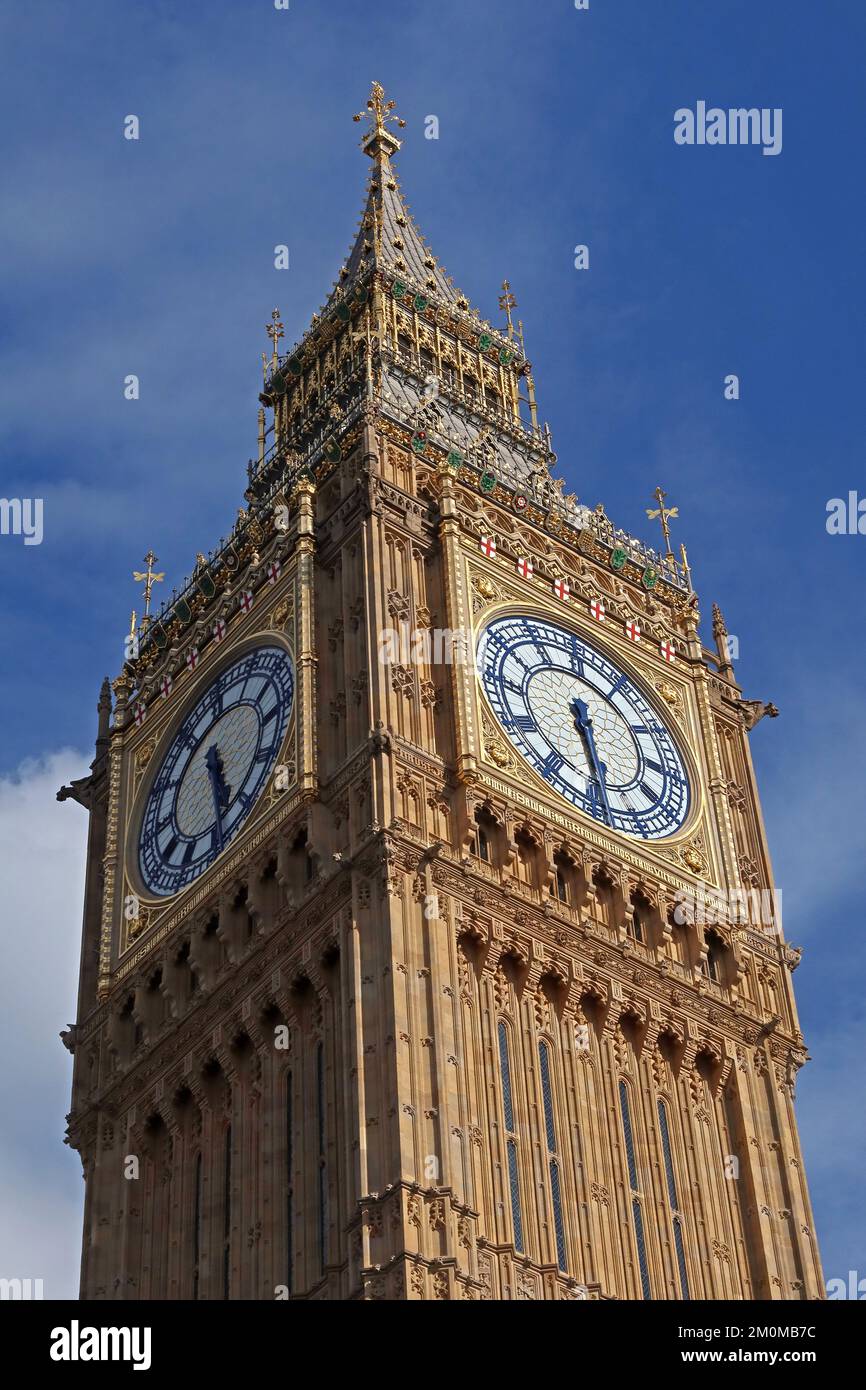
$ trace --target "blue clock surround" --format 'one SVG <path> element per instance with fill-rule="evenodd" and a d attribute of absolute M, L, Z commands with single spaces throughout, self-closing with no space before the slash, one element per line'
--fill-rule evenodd
<path fill-rule="evenodd" d="M 620 833 L 646 840 L 662 839 L 679 831 L 688 819 L 693 796 L 685 757 L 664 720 L 634 678 L 626 674 L 611 656 L 554 619 L 523 612 L 491 618 L 480 635 L 475 655 L 480 685 L 506 737 L 539 777 L 576 808 Z"/>
<path fill-rule="evenodd" d="M 272 772 L 289 726 L 295 699 L 295 667 L 289 650 L 271 638 L 237 653 L 209 681 L 175 727 L 145 793 L 137 842 L 137 869 L 145 889 L 159 898 L 176 895 L 196 880 L 221 854 L 246 823 Z"/>

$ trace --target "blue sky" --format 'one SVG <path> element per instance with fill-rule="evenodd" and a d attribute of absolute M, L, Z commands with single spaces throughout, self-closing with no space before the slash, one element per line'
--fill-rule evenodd
<path fill-rule="evenodd" d="M 738 674 L 747 696 L 774 700 L 782 717 L 759 725 L 751 739 L 790 940 L 806 949 L 794 982 L 813 1061 L 800 1076 L 798 1110 L 827 1278 L 866 1271 L 866 1219 L 857 1201 L 864 1153 L 863 791 L 866 659 L 861 627 L 866 536 L 828 536 L 827 500 L 865 489 L 864 463 L 862 186 L 856 137 L 864 127 L 866 10 L 843 0 L 592 2 L 584 13 L 567 0 L 440 0 L 439 5 L 295 1 L 282 13 L 268 0 L 198 5 L 88 0 L 80 5 L 5 7 L 0 13 L 3 220 L 0 224 L 0 493 L 44 499 L 44 543 L 0 536 L 0 811 L 9 895 L 5 1016 L 19 1064 L 0 1080 L 0 1099 L 21 1117 L 0 1153 L 19 1210 L 9 1216 L 14 1247 L 50 1262 L 57 1294 L 73 1294 L 81 1178 L 60 1141 L 68 1098 L 68 1059 L 54 1035 L 74 1014 L 84 813 L 52 802 L 54 788 L 89 762 L 101 676 L 117 674 L 131 607 L 141 607 L 129 573 L 152 545 L 172 585 L 232 524 L 255 443 L 263 327 L 277 303 L 292 342 L 325 298 L 353 238 L 367 169 L 351 119 L 379 78 L 408 122 L 399 164 L 402 187 L 428 241 L 471 301 L 493 320 L 501 280 L 512 281 L 538 388 L 568 488 L 637 535 L 654 539 L 644 513 L 659 482 L 677 506 L 705 619 L 717 600 L 739 642 Z M 751 147 L 677 147 L 673 112 L 702 98 L 711 105 L 783 108 L 783 152 L 772 158 Z M 273 269 L 274 244 L 289 244 L 291 270 Z M 123 400 L 127 373 L 141 377 L 141 400 Z M 741 400 L 724 400 L 725 374 L 740 376 Z M 121 138 L 128 113 L 142 122 L 138 143 Z M 590 246 L 590 270 L 573 269 L 575 244 Z M 424 118 L 439 116 L 439 140 L 424 139 Z"/>

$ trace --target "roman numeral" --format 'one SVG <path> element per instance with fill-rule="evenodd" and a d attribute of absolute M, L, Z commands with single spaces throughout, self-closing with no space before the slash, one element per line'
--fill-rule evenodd
<path fill-rule="evenodd" d="M 544 775 L 548 777 L 553 777 L 557 775 L 564 764 L 564 760 L 562 756 L 553 750 L 541 765 L 541 770 Z"/>
<path fill-rule="evenodd" d="M 536 722 L 533 716 L 529 715 L 519 715 L 513 717 L 511 722 L 515 728 L 523 732 L 530 732 L 536 729 Z"/>

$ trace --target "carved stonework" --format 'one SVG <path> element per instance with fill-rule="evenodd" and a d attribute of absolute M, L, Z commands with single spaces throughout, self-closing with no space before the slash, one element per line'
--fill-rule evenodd
<path fill-rule="evenodd" d="M 536 387 L 512 311 L 492 322 L 456 289 L 420 236 L 392 170 L 400 152 L 394 111 L 377 85 L 359 121 L 371 182 L 358 238 L 324 307 L 293 347 L 274 310 L 260 396 L 259 455 L 241 481 L 245 506 L 213 553 L 188 517 L 195 570 L 151 621 L 141 655 L 100 693 L 97 742 L 89 773 L 62 790 L 89 817 L 79 1016 L 63 1034 L 75 1067 L 68 1139 L 82 1159 L 88 1211 L 81 1298 L 213 1302 L 271 1297 L 270 1281 L 290 1280 L 292 1301 L 628 1301 L 681 1296 L 664 1133 L 666 1124 L 689 1290 L 694 1299 L 743 1301 L 774 1291 L 754 1271 L 778 1270 L 780 1298 L 824 1297 L 791 1099 L 804 1054 L 791 979 L 800 953 L 776 933 L 676 913 L 689 897 L 773 887 L 746 731 L 774 709 L 741 698 L 732 673 L 703 646 L 689 566 L 567 492 L 546 430 L 534 426 Z M 564 646 L 546 696 L 545 732 L 501 722 L 470 659 L 489 618 L 524 613 L 555 622 L 630 677 L 680 750 L 689 780 L 688 819 L 656 838 L 615 821 L 597 791 L 660 797 L 647 726 L 629 733 L 600 690 L 591 695 L 593 734 L 569 706 L 584 685 Z M 253 679 L 243 695 L 255 714 L 218 718 L 181 775 L 176 808 L 157 827 L 165 854 L 190 875 L 176 893 L 146 892 L 140 880 L 143 798 L 182 720 L 223 670 L 259 645 L 291 650 L 292 704 L 272 758 L 260 736 L 278 712 Z M 556 790 L 560 752 L 593 789 L 595 817 Z M 638 1268 L 634 1201 L 643 1207 L 646 1270 Z M 539 765 L 529 768 L 516 733 L 536 739 Z M 502 676 L 521 693 L 521 663 L 512 654 Z M 141 1162 L 138 1182 L 122 1173 L 128 1154 Z M 619 787 L 624 765 L 647 784 Z"/>

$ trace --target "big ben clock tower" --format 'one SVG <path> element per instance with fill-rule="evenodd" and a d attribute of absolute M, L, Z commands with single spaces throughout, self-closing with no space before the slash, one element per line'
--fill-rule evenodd
<path fill-rule="evenodd" d="M 61 792 L 88 807 L 90 820 L 78 1021 L 65 1037 L 75 1056 L 69 1142 L 80 1152 L 86 1180 L 81 1296 L 104 1299 L 807 1299 L 823 1296 L 821 1272 L 793 1108 L 794 1075 L 805 1059 L 790 977 L 799 957 L 781 935 L 747 734 L 768 706 L 741 698 L 717 609 L 712 650 L 703 648 L 687 556 L 673 557 L 661 494 L 665 545 L 659 554 L 562 492 L 547 431 L 538 426 L 532 372 L 505 293 L 506 330 L 483 322 L 429 251 L 403 201 L 391 160 L 399 149 L 392 106 L 376 83 L 362 118 L 371 173 L 359 232 L 330 297 L 299 343 L 282 354 L 277 314 L 259 414 L 259 450 L 235 527 L 139 630 L 119 677 L 103 687 L 92 773 Z"/>

